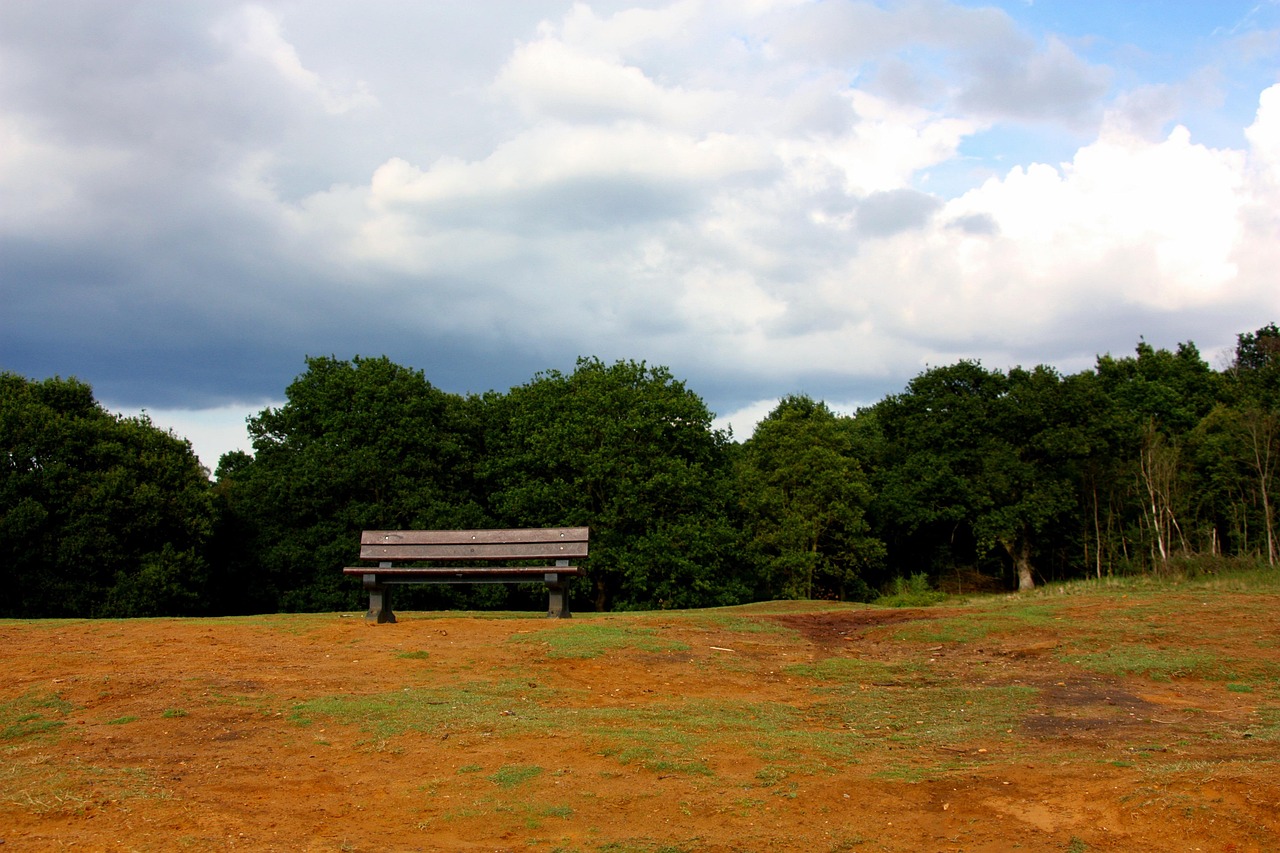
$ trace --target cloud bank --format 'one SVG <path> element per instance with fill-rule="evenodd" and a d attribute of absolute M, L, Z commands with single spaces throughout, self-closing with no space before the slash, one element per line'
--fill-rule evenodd
<path fill-rule="evenodd" d="M 1210 352 L 1280 315 L 1273 271 L 1280 265 L 1280 85 L 1252 73 L 1277 59 L 1274 20 L 1227 19 L 1170 75 L 1137 77 L 1116 59 L 1137 46 L 1111 41 L 1111 54 L 1001 8 L 928 0 L 901 3 L 677 0 L 649 4 L 540 2 L 456 4 L 135 3 L 3 4 L 0 21 L 0 368 L 32 376 L 78 375 L 118 407 L 236 412 L 279 397 L 308 354 L 386 354 L 453 392 L 503 389 L 584 354 L 667 364 L 722 414 L 759 412 L 767 400 L 798 390 L 851 406 L 894 391 L 925 366 L 976 357 L 993 366 L 1045 363 L 1081 370 L 1100 352 L 1129 350 L 1140 334 L 1161 346 L 1193 338 Z M 1217 110 L 1209 144 L 1194 125 L 1216 92 L 1254 84 L 1247 111 Z"/>

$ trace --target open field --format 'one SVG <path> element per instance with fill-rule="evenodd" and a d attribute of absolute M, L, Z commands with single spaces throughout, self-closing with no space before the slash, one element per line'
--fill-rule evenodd
<path fill-rule="evenodd" d="M 1082 586 L 912 610 L 814 603 L 783 603 L 704 611 L 592 615 L 554 621 L 523 615 L 402 614 L 397 625 L 369 626 L 352 614 L 115 621 L 0 621 L 0 837 L 6 850 L 234 850 L 835 851 L 1280 851 L 1280 585 L 1255 581 L 1165 585 Z"/>

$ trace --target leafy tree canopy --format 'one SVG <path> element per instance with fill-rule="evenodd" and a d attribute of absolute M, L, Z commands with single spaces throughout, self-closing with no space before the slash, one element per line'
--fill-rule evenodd
<path fill-rule="evenodd" d="M 35 382 L 10 373 L 0 373 L 0 581 L 5 591 L 0 616 L 130 616 L 201 612 L 209 579 L 203 549 L 214 525 L 208 478 L 188 442 L 154 426 L 147 417 L 122 417 L 109 413 L 96 402 L 89 386 L 74 379 L 53 378 Z"/>
<path fill-rule="evenodd" d="M 798 598 L 827 597 L 858 600 L 872 597 L 866 577 L 880 567 L 884 557 L 883 542 L 871 535 L 865 514 L 871 499 L 869 481 L 856 454 L 853 419 L 833 414 L 824 403 L 799 394 L 786 397 L 762 420 L 744 447 L 737 464 L 738 492 L 750 546 L 762 564 L 762 592 L 765 597 Z"/>
<path fill-rule="evenodd" d="M 246 573 L 253 560 L 261 564 L 255 595 L 265 607 L 275 600 L 284 610 L 351 609 L 359 594 L 342 580 L 341 567 L 354 561 L 361 529 L 435 528 L 484 526 L 486 516 L 470 495 L 477 437 L 462 399 L 435 389 L 419 371 L 401 367 L 386 358 L 356 357 L 348 362 L 331 357 L 308 357 L 307 370 L 286 389 L 286 403 L 248 420 L 255 453 L 251 462 L 239 456 L 225 457 L 218 470 L 231 478 L 223 496 L 238 513 L 247 547 L 238 560 Z"/>
<path fill-rule="evenodd" d="M 682 607 L 742 601 L 748 591 L 732 563 L 737 538 L 729 520 L 729 460 L 727 436 L 711 427 L 713 417 L 701 399 L 665 369 L 631 361 L 609 363 L 582 357 L 571 374 L 548 370 L 506 394 L 486 397 L 484 485 L 494 517 L 511 526 L 589 525 L 592 529 L 589 581 L 595 607 Z"/>

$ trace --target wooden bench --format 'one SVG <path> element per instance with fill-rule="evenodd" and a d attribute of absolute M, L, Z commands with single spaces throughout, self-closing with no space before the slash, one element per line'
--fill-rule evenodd
<path fill-rule="evenodd" d="M 396 584 L 431 583 L 459 584 L 545 582 L 549 592 L 548 618 L 569 618 L 566 582 L 578 573 L 578 567 L 570 565 L 569 558 L 587 556 L 589 528 L 563 528 L 490 530 L 470 530 L 364 531 L 361 537 L 360 560 L 378 562 L 377 567 L 345 567 L 344 574 L 361 576 L 369 597 L 369 609 L 365 618 L 369 623 L 394 623 L 396 619 L 391 609 L 390 586 Z M 540 565 L 491 565 L 492 561 L 541 561 Z M 482 561 L 486 565 L 439 565 L 451 562 L 468 564 Z M 395 563 L 428 563 L 432 565 L 405 566 Z"/>

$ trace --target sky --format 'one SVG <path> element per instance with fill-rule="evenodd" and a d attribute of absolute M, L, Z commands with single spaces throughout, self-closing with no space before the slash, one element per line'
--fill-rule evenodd
<path fill-rule="evenodd" d="M 782 395 L 804 393 L 847 412 L 897 392 L 925 368 L 973 358 L 992 368 L 1050 364 L 1066 374 L 1088 369 L 1100 354 L 1193 341 L 1214 367 L 1224 364 L 1238 334 L 1280 319 L 1280 7 L 1277 0 L 1053 0 L 854 2 L 850 0 L 432 0 L 263 0 L 13 0 L 0 4 L 0 369 L 32 378 L 77 376 L 113 411 L 147 415 L 191 442 L 210 470 L 225 451 L 249 449 L 244 419 L 278 404 L 309 356 L 387 356 L 454 394 L 506 391 L 545 370 L 571 371 L 579 355 L 668 366 L 743 440 Z"/>

